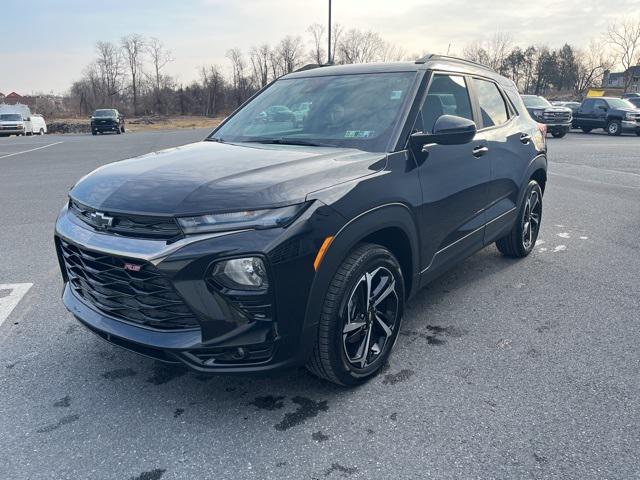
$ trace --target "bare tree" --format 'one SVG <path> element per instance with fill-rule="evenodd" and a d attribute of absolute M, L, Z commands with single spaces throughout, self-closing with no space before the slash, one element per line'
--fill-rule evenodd
<path fill-rule="evenodd" d="M 136 34 L 132 34 L 121 38 L 121 45 L 128 68 L 131 79 L 131 83 L 133 100 L 133 107 L 134 115 L 138 115 L 138 94 L 140 85 L 144 50 L 146 45 L 145 40 L 141 35 Z"/>
<path fill-rule="evenodd" d="M 264 44 L 258 47 L 253 47 L 250 51 L 250 59 L 253 72 L 254 83 L 261 88 L 267 85 L 269 81 L 269 64 L 272 54 L 271 49 L 268 44 Z"/>
<path fill-rule="evenodd" d="M 302 41 L 300 37 L 287 36 L 282 39 L 276 48 L 277 57 L 280 63 L 281 73 L 287 74 L 292 72 L 301 65 L 301 58 L 303 54 Z"/>
<path fill-rule="evenodd" d="M 311 25 L 307 28 L 307 32 L 311 35 L 312 43 L 312 47 L 310 53 L 311 61 L 319 65 L 320 65 L 325 63 L 326 53 L 324 46 L 326 29 L 324 25 L 316 23 Z"/>
<path fill-rule="evenodd" d="M 341 25 L 336 23 L 332 26 L 331 31 L 331 45 L 332 45 L 330 62 L 331 64 L 335 63 L 336 53 L 339 44 L 341 40 L 344 29 Z"/>
<path fill-rule="evenodd" d="M 233 95 L 237 106 L 243 103 L 249 96 L 251 86 L 250 81 L 246 74 L 246 63 L 241 51 L 236 48 L 227 51 L 226 57 L 229 59 L 232 64 L 232 81 Z"/>
<path fill-rule="evenodd" d="M 203 113 L 205 116 L 214 115 L 218 110 L 218 100 L 224 83 L 224 79 L 217 66 L 211 65 L 209 66 L 202 66 L 200 71 L 202 84 L 204 88 L 206 96 L 204 104 Z"/>
<path fill-rule="evenodd" d="M 575 86 L 574 88 L 576 96 L 581 97 L 592 87 L 596 86 L 602 78 L 605 71 L 610 70 L 613 66 L 614 62 L 605 50 L 600 42 L 592 40 L 586 50 L 577 52 L 577 72 Z"/>
<path fill-rule="evenodd" d="M 633 80 L 633 75 L 629 75 L 629 69 L 634 66 L 640 64 L 640 17 L 633 18 L 629 17 L 613 23 L 609 26 L 606 35 L 609 44 L 616 53 L 619 61 L 625 72 L 624 83 L 625 81 L 625 92 L 629 87 Z"/>
<path fill-rule="evenodd" d="M 160 111 L 162 108 L 162 87 L 166 80 L 164 77 L 163 70 L 166 65 L 174 60 L 170 51 L 166 49 L 162 41 L 157 38 L 152 37 L 147 44 L 147 52 L 149 55 L 153 71 L 152 75 L 156 107 Z"/>
<path fill-rule="evenodd" d="M 96 63 L 100 76 L 103 89 L 110 106 L 114 106 L 115 96 L 119 93 L 124 74 L 124 64 L 121 50 L 117 46 L 110 42 L 99 41 L 96 45 L 98 56 Z"/>
<path fill-rule="evenodd" d="M 463 57 L 469 60 L 484 64 L 497 71 L 503 73 L 505 62 L 511 51 L 513 43 L 512 37 L 508 33 L 502 32 L 496 32 L 490 39 L 468 44 L 463 51 Z"/>
<path fill-rule="evenodd" d="M 342 39 L 336 46 L 338 51 L 340 63 L 348 64 L 374 62 L 378 60 L 384 47 L 384 42 L 378 33 L 371 31 L 361 31 L 357 29 L 351 29 L 343 35 Z"/>

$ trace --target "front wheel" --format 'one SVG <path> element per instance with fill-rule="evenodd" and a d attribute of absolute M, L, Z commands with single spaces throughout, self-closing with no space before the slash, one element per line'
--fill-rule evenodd
<path fill-rule="evenodd" d="M 587 134 L 591 132 L 592 130 L 592 128 L 590 127 L 581 127 L 581 130 L 585 133 Z"/>
<path fill-rule="evenodd" d="M 617 136 L 621 135 L 622 131 L 622 127 L 621 122 L 617 120 L 613 120 L 608 124 L 607 129 L 606 128 L 608 134 L 612 136 Z"/>
<path fill-rule="evenodd" d="M 397 339 L 404 307 L 404 282 L 399 263 L 391 252 L 384 247 L 372 244 L 361 244 L 351 251 L 334 275 L 326 294 L 318 328 L 318 334 L 307 367 L 316 376 L 344 386 L 353 386 L 364 382 L 376 375 L 385 364 Z"/>
<path fill-rule="evenodd" d="M 533 250 L 540 230 L 542 215 L 542 192 L 540 186 L 535 180 L 531 180 L 526 189 L 523 203 L 521 207 L 517 218 L 510 232 L 504 237 L 496 241 L 496 245 L 499 251 L 504 255 L 508 257 L 519 258 L 526 257 Z"/>

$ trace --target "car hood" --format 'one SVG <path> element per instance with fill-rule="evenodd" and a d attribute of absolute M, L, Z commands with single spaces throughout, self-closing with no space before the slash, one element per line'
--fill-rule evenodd
<path fill-rule="evenodd" d="M 542 110 L 546 112 L 571 112 L 571 109 L 567 107 L 552 106 L 550 107 L 527 107 L 527 109 L 531 114 L 533 111 L 537 111 Z"/>
<path fill-rule="evenodd" d="M 354 149 L 276 145 L 246 144 L 232 144 L 205 141 L 153 153 L 103 166 L 81 179 L 70 191 L 71 198 L 85 205 L 105 211 L 165 215 L 180 215 L 267 207 L 302 202 L 309 193 L 376 172 L 384 168 L 387 156 L 383 153 L 370 153 Z"/>
<path fill-rule="evenodd" d="M 613 110 L 615 110 L 624 113 L 629 113 L 640 114 L 640 109 L 636 108 L 617 108 Z"/>

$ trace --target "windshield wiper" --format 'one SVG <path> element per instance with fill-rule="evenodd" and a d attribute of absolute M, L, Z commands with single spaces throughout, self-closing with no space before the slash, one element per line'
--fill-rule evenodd
<path fill-rule="evenodd" d="M 280 137 L 282 138 L 261 138 L 248 140 L 245 142 L 250 143 L 272 144 L 287 145 L 315 146 L 320 147 L 336 147 L 336 145 L 300 139 L 294 138 Z"/>

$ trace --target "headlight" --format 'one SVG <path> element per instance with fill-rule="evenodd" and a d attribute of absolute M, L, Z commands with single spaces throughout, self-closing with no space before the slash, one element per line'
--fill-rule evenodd
<path fill-rule="evenodd" d="M 626 112 L 625 118 L 628 120 L 635 120 L 635 114 L 628 112 L 627 114 Z"/>
<path fill-rule="evenodd" d="M 278 208 L 258 210 L 252 210 L 224 213 L 215 213 L 197 216 L 187 217 L 181 217 L 177 219 L 184 233 L 188 234 L 208 232 L 226 231 L 242 229 L 262 229 L 287 226 L 303 211 L 308 204 L 304 203 Z"/>
<path fill-rule="evenodd" d="M 268 289 L 268 279 L 264 263 L 262 259 L 258 257 L 246 257 L 222 261 L 216 264 L 212 272 L 212 276 L 215 281 L 226 288 L 244 290 L 265 291 Z"/>

